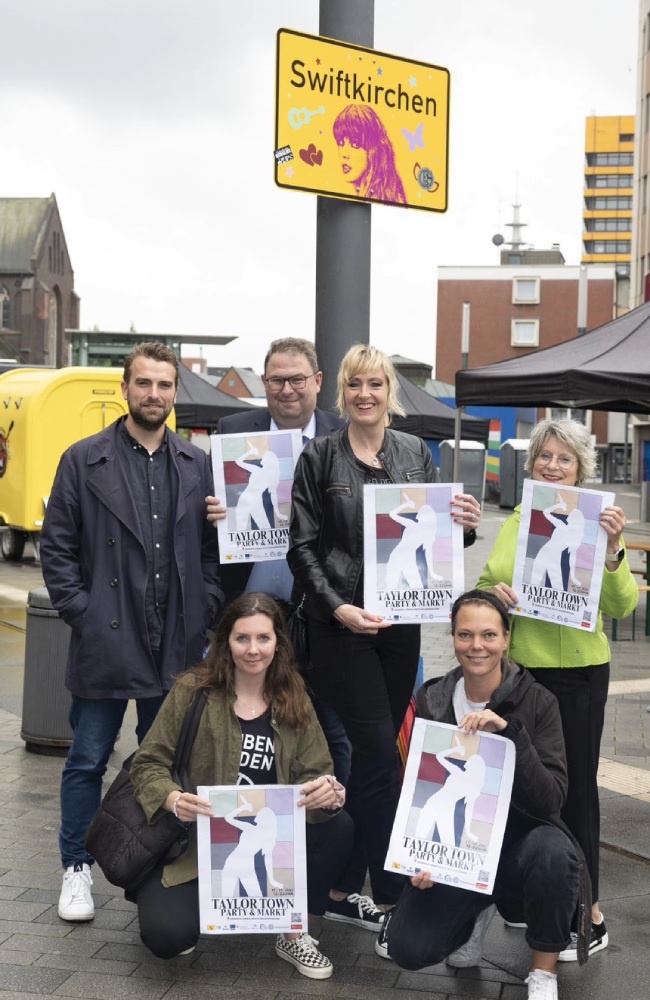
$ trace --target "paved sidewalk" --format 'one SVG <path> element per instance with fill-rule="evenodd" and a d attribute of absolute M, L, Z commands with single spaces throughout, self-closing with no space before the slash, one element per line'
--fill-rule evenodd
<path fill-rule="evenodd" d="M 525 1000 L 529 953 L 522 931 L 507 929 L 497 917 L 488 933 L 484 960 L 477 970 L 455 970 L 443 964 L 419 973 L 407 973 L 373 954 L 374 934 L 322 920 L 312 929 L 336 967 L 332 980 L 310 982 L 274 955 L 272 937 L 242 936 L 235 939 L 201 939 L 194 954 L 168 962 L 154 959 L 139 941 L 136 911 L 94 868 L 96 915 L 91 923 L 75 925 L 60 921 L 56 912 L 61 878 L 57 848 L 58 788 L 63 758 L 29 753 L 20 737 L 25 592 L 42 583 L 37 566 L 26 564 L 21 567 L 0 567 L 0 998 L 30 1000 L 45 996 L 113 1000 L 216 1000 L 289 1000 L 313 997 L 337 997 L 354 1000 L 438 1000 L 449 997 Z M 649 994 L 650 936 L 650 727 L 650 640 L 643 635 L 643 608 L 637 615 L 636 641 L 631 642 L 628 622 L 620 629 L 621 641 L 613 644 L 613 666 L 600 777 L 603 818 L 602 901 L 612 944 L 583 968 L 567 964 L 560 967 L 559 986 L 561 1000 L 646 1000 Z M 475 580 L 506 512 L 487 510 L 477 544 L 467 552 L 467 585 Z M 445 628 L 428 627 L 423 645 L 426 676 L 449 669 L 451 644 Z M 126 727 L 114 763 L 129 752 L 132 739 Z"/>

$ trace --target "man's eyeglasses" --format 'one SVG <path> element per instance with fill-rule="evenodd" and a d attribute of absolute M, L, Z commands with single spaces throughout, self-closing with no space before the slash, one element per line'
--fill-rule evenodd
<path fill-rule="evenodd" d="M 307 376 L 300 374 L 285 378 L 277 376 L 273 376 L 263 379 L 265 383 L 272 392 L 277 393 L 282 392 L 286 382 L 294 389 L 302 389 L 305 387 L 307 378 L 315 377 L 318 373 L 317 372 Z"/>
<path fill-rule="evenodd" d="M 571 468 L 576 461 L 576 458 L 566 455 L 557 456 L 547 451 L 543 451 L 538 454 L 537 461 L 541 465 L 548 465 L 555 457 L 560 468 L 567 470 Z"/>

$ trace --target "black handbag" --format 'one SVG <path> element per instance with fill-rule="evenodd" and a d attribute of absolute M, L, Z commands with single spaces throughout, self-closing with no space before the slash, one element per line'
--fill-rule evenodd
<path fill-rule="evenodd" d="M 91 822 L 86 835 L 85 844 L 109 882 L 131 893 L 137 890 L 160 862 L 178 857 L 187 849 L 189 838 L 189 825 L 177 819 L 174 814 L 166 812 L 150 825 L 142 808 L 135 798 L 130 769 L 135 752 L 125 760 L 119 773 L 109 788 Z M 205 689 L 199 689 L 195 694 L 182 726 L 172 765 L 172 777 L 186 791 L 196 792 L 188 777 L 189 759 L 206 698 Z"/>
<path fill-rule="evenodd" d="M 307 669 L 311 665 L 308 622 L 304 607 L 304 595 L 299 605 L 293 609 L 287 620 L 287 627 L 292 643 L 296 662 L 301 670 Z"/>

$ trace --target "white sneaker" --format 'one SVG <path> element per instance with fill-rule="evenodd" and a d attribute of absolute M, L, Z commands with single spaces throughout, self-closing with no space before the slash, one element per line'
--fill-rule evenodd
<path fill-rule="evenodd" d="M 525 982 L 528 986 L 528 1000 L 558 1000 L 557 975 L 541 970 L 533 970 L 526 979 Z"/>
<path fill-rule="evenodd" d="M 58 916 L 67 921 L 75 922 L 92 920 L 94 916 L 94 905 L 91 892 L 92 880 L 90 865 L 78 863 L 67 868 L 64 875 L 62 887 L 58 905 Z"/>

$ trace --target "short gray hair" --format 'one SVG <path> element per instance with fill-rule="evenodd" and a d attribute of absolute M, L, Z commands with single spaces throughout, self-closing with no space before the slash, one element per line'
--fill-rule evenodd
<path fill-rule="evenodd" d="M 538 423 L 531 433 L 525 466 L 525 470 L 532 474 L 534 465 L 549 436 L 554 436 L 569 450 L 575 455 L 578 461 L 578 473 L 576 479 L 577 485 L 581 485 L 588 479 L 592 478 L 595 472 L 596 464 L 596 452 L 593 446 L 590 433 L 584 425 L 572 419 L 555 420 L 547 419 Z"/>

